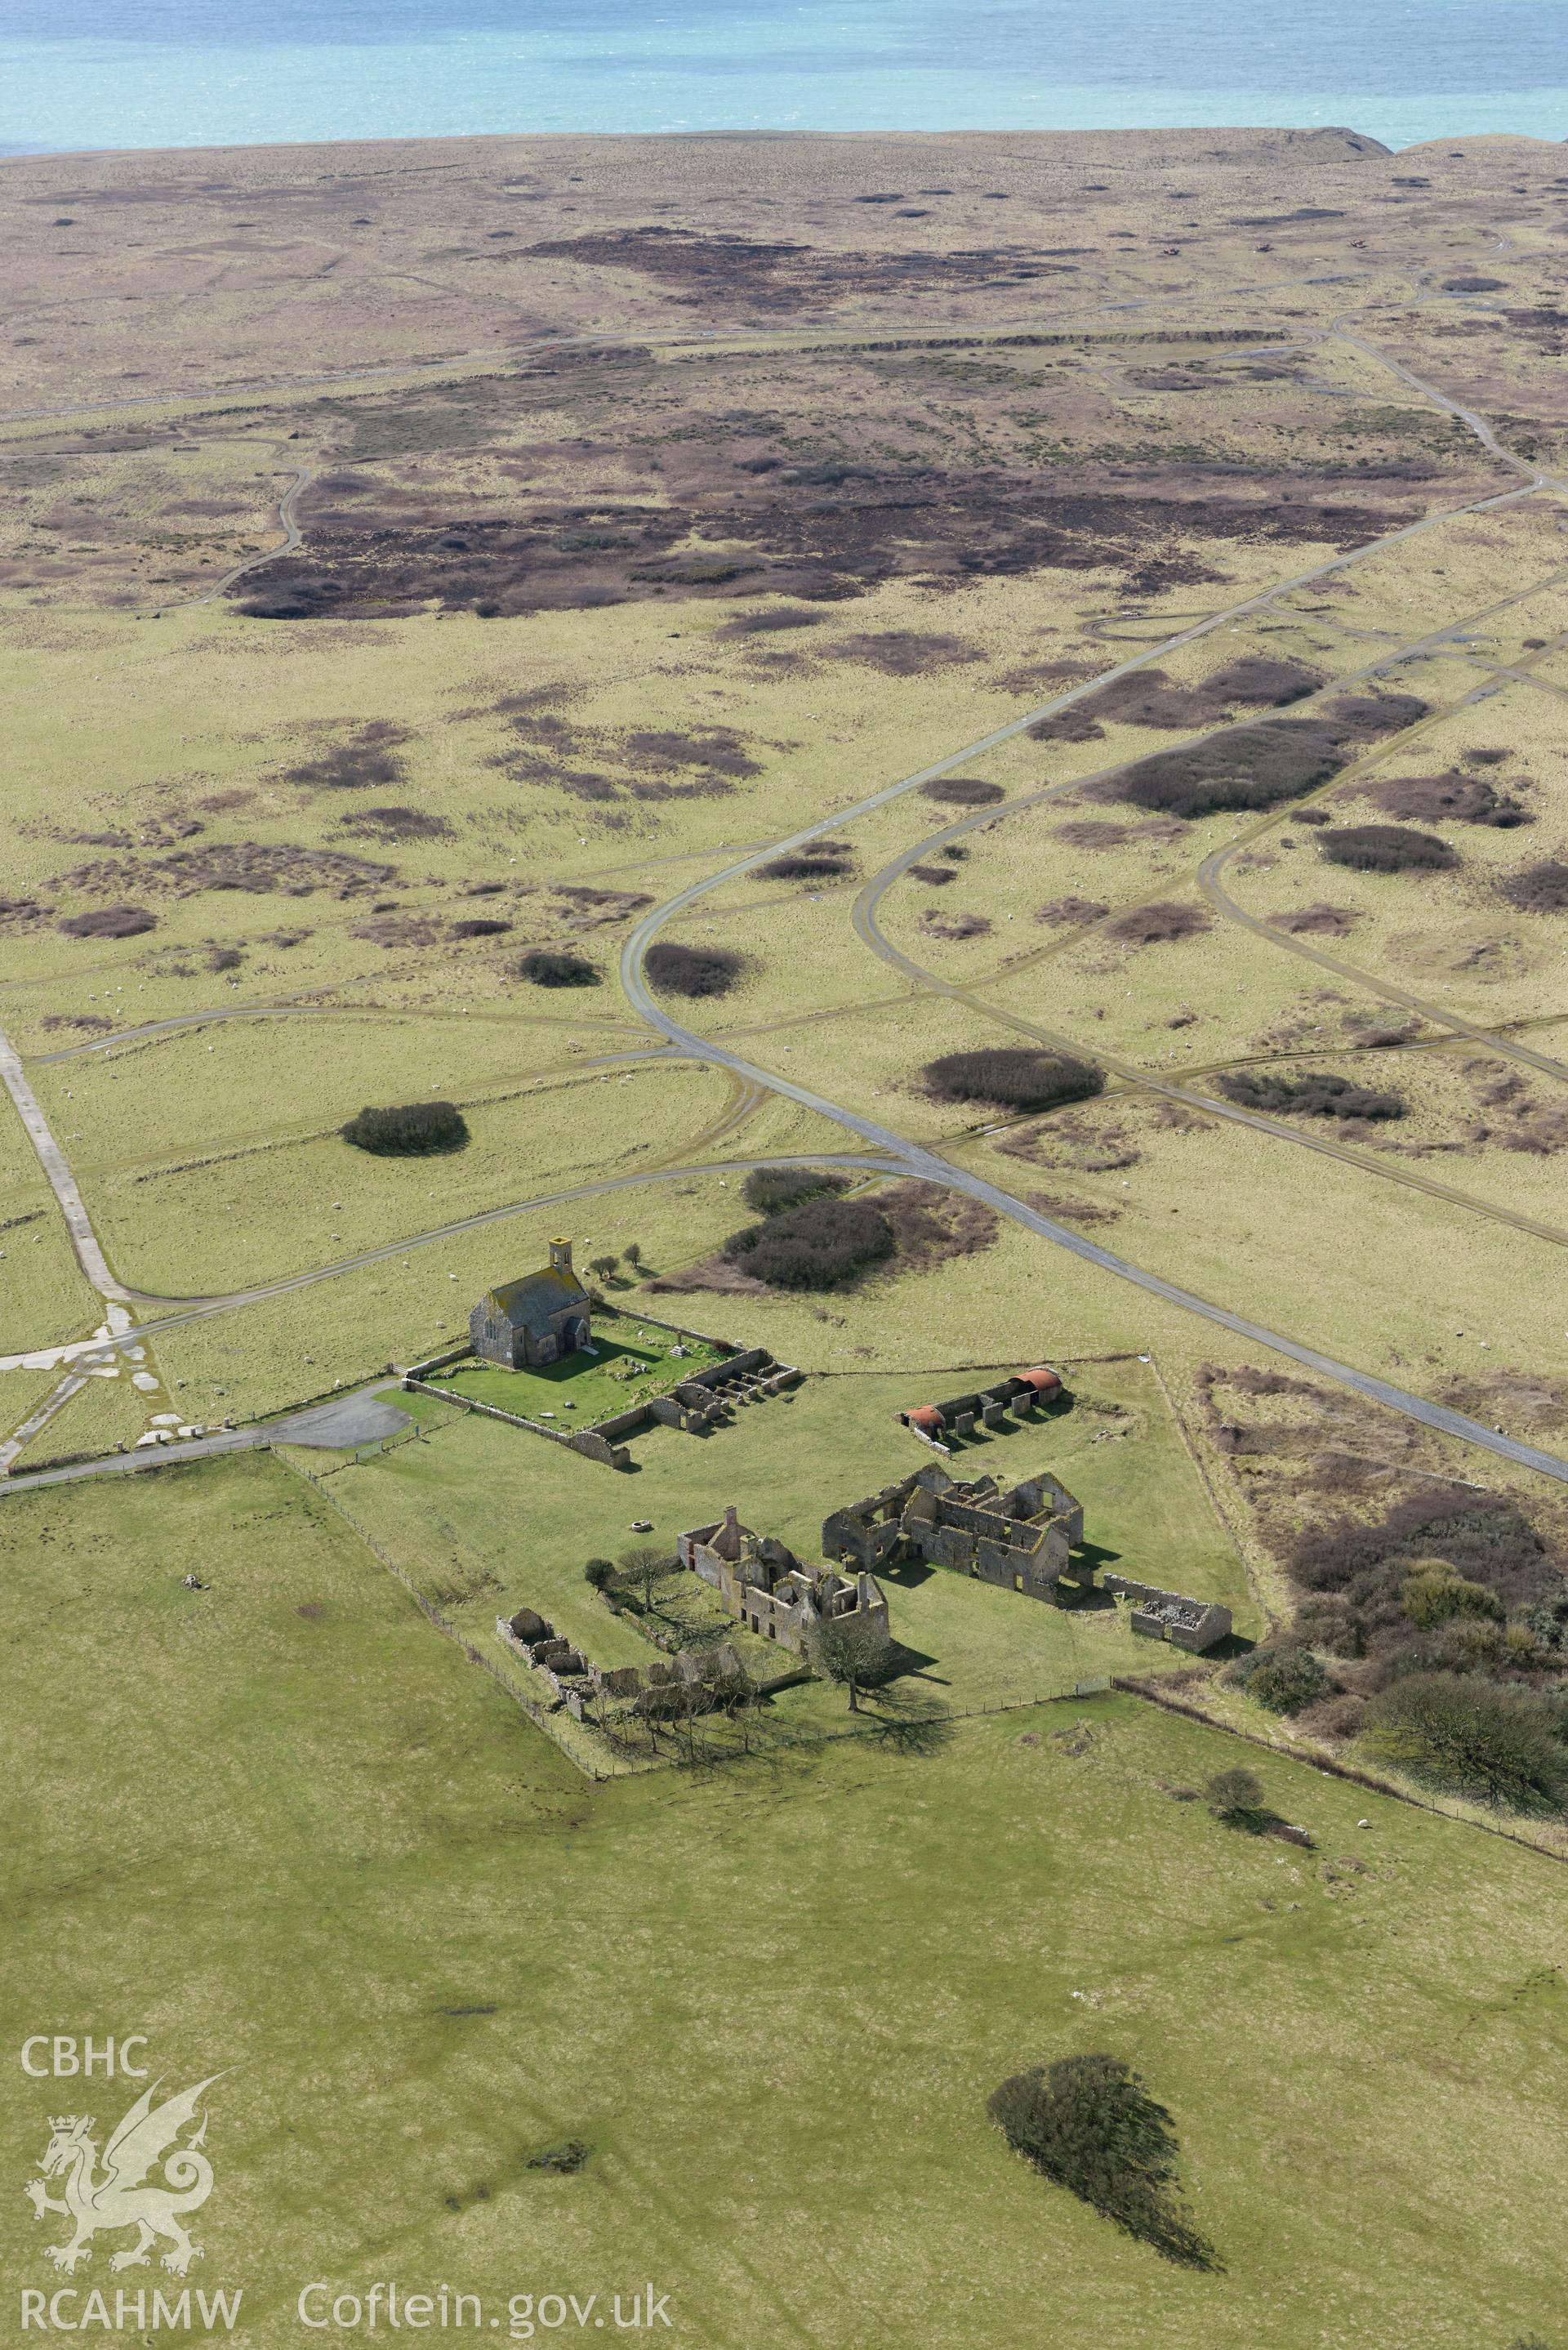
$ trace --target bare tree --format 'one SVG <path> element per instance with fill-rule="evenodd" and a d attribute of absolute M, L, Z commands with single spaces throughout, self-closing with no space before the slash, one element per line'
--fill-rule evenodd
<path fill-rule="evenodd" d="M 854 1618 L 828 1618 L 817 1628 L 810 1646 L 810 1661 L 825 1677 L 847 1690 L 849 1711 L 860 1711 L 860 1695 L 871 1680 L 859 1627 Z"/>
<path fill-rule="evenodd" d="M 658 1586 L 676 1567 L 676 1561 L 670 1553 L 655 1544 L 636 1544 L 621 1554 L 619 1564 L 624 1579 L 640 1593 L 645 1613 L 652 1613 L 654 1593 Z"/>

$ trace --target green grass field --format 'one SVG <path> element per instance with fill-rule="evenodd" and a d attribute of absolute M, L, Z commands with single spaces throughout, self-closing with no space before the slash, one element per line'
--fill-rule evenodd
<path fill-rule="evenodd" d="M 1318 1856 L 1232 1834 L 1172 1794 L 1236 1758 L 1224 1736 L 1116 1698 L 964 1723 L 924 1755 L 857 1740 L 700 1776 L 662 1773 L 594 1790 L 416 1611 L 327 1504 L 276 1460 L 244 1459 L 13 1500 L 0 1513 L 15 1700 L 5 1717 L 15 1890 L 3 1962 L 16 2030 L 146 2031 L 152 2067 L 181 2086 L 216 2071 L 207 2142 L 218 2182 L 195 2231 L 207 2251 L 191 2282 L 244 2291 L 240 2338 L 265 2350 L 297 2341 L 301 2286 L 472 2291 L 502 2320 L 511 2293 L 667 2292 L 677 2339 L 710 2350 L 776 2343 L 1035 2350 L 1091 2340 L 1106 2350 L 1493 2350 L 1557 2322 L 1556 2150 L 1568 2078 L 1568 2008 L 1559 1970 L 1568 1882 L 1533 1853 L 1256 1755 L 1274 1807 L 1314 1831 Z M 1174 2271 L 1018 2164 L 984 2119 L 986 2093 L 1021 2063 L 1101 2048 L 1137 2064 L 1177 2119 L 1195 2212 L 1227 2262 L 1217 2277 Z M 20 2177 L 67 2093 L 9 2067 L 3 2095 Z M 0 2226 L 13 2278 L 49 2287 L 45 2230 L 13 2195 Z M 575 2178 L 529 2169 L 529 2157 L 574 2137 L 593 2149 Z M 103 2127 L 130 2098 L 100 2079 L 88 2101 Z"/>

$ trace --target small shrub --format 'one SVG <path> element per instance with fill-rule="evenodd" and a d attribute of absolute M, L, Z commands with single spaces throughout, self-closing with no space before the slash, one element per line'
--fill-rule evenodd
<path fill-rule="evenodd" d="M 1262 1072 L 1242 1071 L 1220 1076 L 1215 1081 L 1219 1091 L 1235 1104 L 1263 1112 L 1364 1118 L 1379 1121 L 1397 1119 L 1405 1114 L 1405 1101 L 1396 1094 L 1363 1087 L 1339 1076 L 1314 1072 L 1294 1079 Z"/>
<path fill-rule="evenodd" d="M 1343 695 L 1330 705 L 1327 715 L 1339 740 L 1351 743 L 1366 743 L 1388 733 L 1403 731 L 1430 713 L 1428 705 L 1417 696 L 1395 693 L 1366 693 Z"/>
<path fill-rule="evenodd" d="M 1524 1810 L 1560 1804 L 1568 1790 L 1568 1751 L 1554 1730 L 1552 1714 L 1540 1700 L 1469 1675 L 1409 1674 L 1376 1695 L 1369 1708 L 1365 1742 L 1371 1752 L 1439 1786 Z"/>
<path fill-rule="evenodd" d="M 1105 730 L 1085 702 L 1079 702 L 1037 721 L 1026 730 L 1030 738 L 1038 741 L 1079 743 L 1103 739 Z"/>
<path fill-rule="evenodd" d="M 893 1253 L 896 1236 L 887 1218 L 867 1201 L 821 1194 L 768 1217 L 763 1223 L 737 1232 L 724 1243 L 724 1255 L 750 1275 L 772 1286 L 803 1290 L 834 1289 Z"/>
<path fill-rule="evenodd" d="M 990 1047 L 945 1055 L 925 1065 L 923 1074 L 929 1090 L 942 1100 L 995 1106 L 1019 1111 L 1035 1111 L 1093 1097 L 1103 1090 L 1105 1080 L 1101 1070 L 1064 1055 L 1034 1048 Z"/>
<path fill-rule="evenodd" d="M 1552 858 L 1520 869 L 1506 878 L 1501 885 L 1504 895 L 1518 909 L 1528 912 L 1549 913 L 1568 911 L 1568 863 Z"/>
<path fill-rule="evenodd" d="M 1228 1823 L 1245 1822 L 1262 1815 L 1266 1808 L 1264 1791 L 1256 1774 L 1246 1767 L 1235 1766 L 1213 1774 L 1204 1787 L 1205 1799 L 1213 1815 Z"/>
<path fill-rule="evenodd" d="M 1355 869 L 1388 873 L 1409 869 L 1449 869 L 1459 863 L 1456 853 L 1438 837 L 1400 826 L 1376 824 L 1358 827 L 1336 827 L 1326 831 L 1319 837 L 1319 850 L 1327 861 Z"/>
<path fill-rule="evenodd" d="M 826 617 L 825 613 L 791 608 L 774 608 L 741 616 L 726 624 L 718 633 L 726 637 L 745 637 L 802 629 L 819 625 Z"/>
<path fill-rule="evenodd" d="M 382 723 L 366 726 L 354 740 L 333 747 L 320 757 L 285 771 L 285 781 L 313 787 L 357 789 L 391 785 L 402 779 L 404 764 L 387 744 L 401 739 L 400 730 Z"/>
<path fill-rule="evenodd" d="M 591 2156 L 591 2147 L 585 2141 L 574 2139 L 544 2150 L 528 2158 L 527 2168 L 569 2176 L 580 2172 Z"/>
<path fill-rule="evenodd" d="M 1311 1649 L 1299 1645 L 1256 1650 L 1238 1675 L 1251 1698 L 1272 1711 L 1292 1715 L 1314 1703 L 1326 1693 L 1327 1677 L 1322 1664 Z"/>
<path fill-rule="evenodd" d="M 1281 707 L 1299 700 L 1314 691 L 1324 681 L 1317 673 L 1288 660 L 1265 655 L 1245 654 L 1211 673 L 1203 682 L 1201 690 L 1210 699 L 1260 706 Z"/>
<path fill-rule="evenodd" d="M 428 1101 L 397 1106 L 364 1107 L 340 1129 L 343 1139 L 373 1155 L 416 1155 L 451 1151 L 462 1148 L 469 1139 L 469 1131 L 460 1109 L 451 1101 Z"/>
<path fill-rule="evenodd" d="M 1376 779 L 1364 787 L 1364 794 L 1386 814 L 1407 822 L 1453 821 L 1496 828 L 1513 828 L 1533 820 L 1522 805 L 1499 793 L 1488 779 L 1454 771 L 1432 775 Z"/>
<path fill-rule="evenodd" d="M 592 1557 L 586 1562 L 584 1569 L 585 1580 L 596 1592 L 604 1593 L 611 1587 L 616 1580 L 617 1570 L 612 1561 L 600 1557 Z"/>
<path fill-rule="evenodd" d="M 569 950 L 530 949 L 521 956 L 514 967 L 518 975 L 532 983 L 547 988 L 588 986 L 601 984 L 601 976 L 596 966 L 584 957 Z"/>
<path fill-rule="evenodd" d="M 691 999 L 722 996 L 732 991 L 744 968 L 745 958 L 735 951 L 715 946 L 693 947 L 671 941 L 659 941 L 648 951 L 645 966 L 649 982 L 661 992 Z"/>
<path fill-rule="evenodd" d="M 451 926 L 450 935 L 456 941 L 509 933 L 513 926 L 509 920 L 494 917 L 470 917 L 456 920 Z"/>
<path fill-rule="evenodd" d="M 1501 1622 L 1505 1612 L 1501 1597 L 1487 1586 L 1460 1576 L 1446 1560 L 1435 1559 L 1416 1562 L 1401 1593 L 1404 1614 L 1420 1629 L 1430 1630 L 1457 1617 Z"/>
<path fill-rule="evenodd" d="M 1560 1584 L 1558 1587 L 1542 1595 L 1524 1615 L 1522 1623 L 1533 1640 L 1545 1649 L 1556 1653 L 1568 1650 L 1568 1584 Z"/>
<path fill-rule="evenodd" d="M 1084 2054 L 1030 2069 L 1003 2082 L 988 2101 L 988 2112 L 1015 2150 L 1054 2183 L 1060 2184 L 1128 2233 L 1178 2264 L 1207 2271 L 1221 2266 L 1213 2249 L 1189 2220 L 1175 2186 L 1179 2150 L 1169 2113 L 1152 2097 L 1137 2074 L 1119 2058 Z"/>
<path fill-rule="evenodd" d="M 940 777 L 920 786 L 922 795 L 943 804 L 963 807 L 976 807 L 994 805 L 1005 797 L 1003 785 L 976 778 Z"/>
<path fill-rule="evenodd" d="M 1342 1741 L 1359 1735 L 1363 1726 L 1366 1709 L 1366 1700 L 1356 1692 L 1342 1691 L 1324 1699 L 1297 1717 L 1297 1727 L 1313 1736 Z"/>
<path fill-rule="evenodd" d="M 1043 906 L 1036 910 L 1033 919 L 1038 923 L 1051 926 L 1085 925 L 1102 919 L 1109 910 L 1102 903 L 1074 896 L 1068 896 Z"/>
<path fill-rule="evenodd" d="M 763 1215 L 771 1215 L 826 1192 L 840 1192 L 848 1187 L 849 1178 L 828 1170 L 802 1167 L 767 1167 L 752 1170 L 741 1189 L 746 1204 Z"/>

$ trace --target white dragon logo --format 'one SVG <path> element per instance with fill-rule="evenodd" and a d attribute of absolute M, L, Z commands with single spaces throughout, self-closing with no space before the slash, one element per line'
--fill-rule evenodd
<path fill-rule="evenodd" d="M 212 2166 L 201 2149 L 205 2137 L 206 2116 L 183 2147 L 176 2143 L 179 2134 L 194 2116 L 202 2093 L 221 2075 L 215 2074 L 153 2108 L 158 2082 L 144 2092 L 115 2127 L 103 2151 L 103 2175 L 98 2175 L 98 2147 L 91 2137 L 93 2116 L 51 2116 L 51 2137 L 38 2166 L 43 2177 L 27 2181 L 25 2190 L 38 2220 L 49 2213 L 64 2214 L 75 2226 L 70 2241 L 47 2248 L 48 2258 L 66 2274 L 91 2257 L 90 2241 L 95 2234 L 134 2227 L 140 2231 L 135 2244 L 112 2255 L 109 2265 L 117 2272 L 147 2262 L 155 2241 L 166 2238 L 173 2248 L 162 2256 L 161 2267 L 181 2276 L 203 2251 L 192 2241 L 181 2218 L 203 2205 L 214 2184 Z M 43 2182 L 65 2174 L 64 2199 L 49 2197 Z M 162 2184 L 142 2183 L 159 2158 L 162 2158 Z"/>

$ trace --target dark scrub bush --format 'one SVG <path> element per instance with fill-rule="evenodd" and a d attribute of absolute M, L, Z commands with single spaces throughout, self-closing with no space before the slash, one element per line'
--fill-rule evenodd
<path fill-rule="evenodd" d="M 1121 2060 L 1104 2054 L 1082 2054 L 1030 2069 L 1005 2081 L 988 2100 L 988 2112 L 1015 2150 L 1044 2175 L 1170 2261 L 1194 2269 L 1213 2270 L 1221 2266 L 1214 2251 L 1185 2215 L 1176 2183 L 1179 2148 L 1170 2114 L 1150 2095 L 1140 2077 Z"/>
<path fill-rule="evenodd" d="M 1064 1055 L 1032 1048 L 989 1047 L 943 1055 L 925 1065 L 923 1074 L 929 1090 L 941 1099 L 963 1103 L 986 1104 L 1019 1111 L 1034 1111 L 1092 1097 L 1103 1090 L 1105 1080 L 1100 1069 Z"/>
<path fill-rule="evenodd" d="M 823 1169 L 779 1166 L 755 1169 L 746 1177 L 742 1192 L 746 1204 L 763 1215 L 770 1215 L 826 1192 L 840 1192 L 847 1187 L 849 1178 Z"/>
<path fill-rule="evenodd" d="M 398 1106 L 365 1107 L 340 1129 L 344 1140 L 373 1155 L 416 1155 L 451 1151 L 464 1147 L 470 1133 L 459 1107 L 450 1101 L 432 1100 Z"/>
<path fill-rule="evenodd" d="M 548 988 L 576 987 L 600 984 L 600 973 L 595 965 L 586 958 L 568 950 L 531 949 L 521 956 L 515 967 L 518 975 L 534 984 Z"/>
<path fill-rule="evenodd" d="M 1327 1681 L 1324 1668 L 1311 1649 L 1298 1645 L 1257 1650 L 1236 1673 L 1251 1697 L 1272 1711 L 1293 1714 L 1320 1700 L 1326 1692 Z"/>
<path fill-rule="evenodd" d="M 1264 1112 L 1365 1118 L 1380 1121 L 1397 1119 L 1405 1114 L 1405 1104 L 1398 1095 L 1363 1087 L 1339 1076 L 1314 1072 L 1294 1079 L 1272 1075 L 1243 1071 L 1217 1077 L 1217 1087 L 1230 1101 Z"/>
<path fill-rule="evenodd" d="M 1385 873 L 1411 869 L 1448 869 L 1459 864 L 1455 852 L 1438 837 L 1397 825 L 1375 825 L 1334 827 L 1319 836 L 1320 853 L 1329 861 L 1351 868 Z"/>
<path fill-rule="evenodd" d="M 650 983 L 660 992 L 694 999 L 727 994 L 736 983 L 744 966 L 744 957 L 732 950 L 711 946 L 696 948 L 674 942 L 658 941 L 649 951 L 644 966 Z"/>
<path fill-rule="evenodd" d="M 1512 1689 L 1470 1676 L 1416 1673 L 1397 1680 L 1373 1699 L 1364 1742 L 1371 1752 L 1439 1786 L 1526 1811 L 1560 1805 L 1568 1791 L 1568 1751 L 1558 1735 L 1551 1710 L 1540 1700 Z"/>
<path fill-rule="evenodd" d="M 724 1253 L 742 1272 L 773 1286 L 805 1291 L 836 1288 L 894 1253 L 895 1234 L 887 1218 L 868 1201 L 822 1194 L 770 1216 L 763 1223 L 734 1233 L 725 1243 Z"/>

